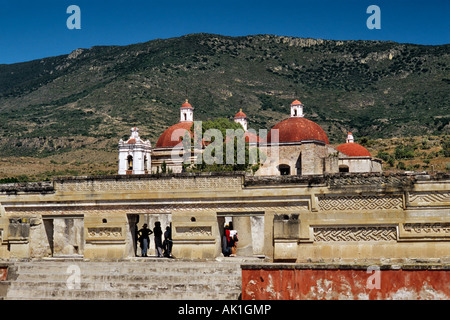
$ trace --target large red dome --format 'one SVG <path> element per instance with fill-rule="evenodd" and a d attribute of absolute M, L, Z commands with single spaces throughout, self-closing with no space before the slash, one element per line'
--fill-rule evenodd
<path fill-rule="evenodd" d="M 359 144 L 350 142 L 351 143 L 346 143 L 339 145 L 336 149 L 341 152 L 348 156 L 368 156 L 370 157 L 371 155 L 367 149 Z"/>
<path fill-rule="evenodd" d="M 317 140 L 329 144 L 328 138 L 325 132 L 319 125 L 312 121 L 302 117 L 291 117 L 276 124 L 268 134 L 267 138 L 267 142 L 270 143 L 272 130 L 277 129 L 279 130 L 279 142 L 299 142 L 305 140 Z"/>
<path fill-rule="evenodd" d="M 173 125 L 164 131 L 159 138 L 156 144 L 156 147 L 169 147 L 173 148 L 174 147 L 181 142 L 181 137 L 183 137 L 185 132 L 184 130 L 190 131 L 189 132 L 191 136 L 193 134 L 190 132 L 193 122 L 189 121 L 185 121 L 187 122 L 180 122 L 174 125 Z M 178 129 L 183 129 L 176 132 L 174 132 Z M 172 141 L 173 138 L 176 141 Z M 174 137 L 172 138 L 173 133 Z"/>

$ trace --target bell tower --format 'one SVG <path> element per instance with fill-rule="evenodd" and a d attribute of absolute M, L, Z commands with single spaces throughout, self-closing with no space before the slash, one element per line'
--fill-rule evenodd
<path fill-rule="evenodd" d="M 118 173 L 119 175 L 132 174 L 145 174 L 151 172 L 151 144 L 149 140 L 145 141 L 142 140 L 139 135 L 139 130 L 136 126 L 131 129 L 131 134 L 128 140 L 124 141 L 120 138 L 119 145 L 119 168 Z"/>
<path fill-rule="evenodd" d="M 240 111 L 236 114 L 234 118 L 234 122 L 241 124 L 245 132 L 247 131 L 248 127 L 248 119 L 246 115 L 242 111 L 242 109 L 240 109 Z"/>
<path fill-rule="evenodd" d="M 349 132 L 347 136 L 346 143 L 354 143 L 354 138 L 351 132 Z"/>
<path fill-rule="evenodd" d="M 194 109 L 188 101 L 188 99 L 186 99 L 185 103 L 183 103 L 180 109 L 180 122 L 193 122 L 193 109 Z"/>
<path fill-rule="evenodd" d="M 303 117 L 303 105 L 300 101 L 296 100 L 291 103 L 291 117 Z"/>

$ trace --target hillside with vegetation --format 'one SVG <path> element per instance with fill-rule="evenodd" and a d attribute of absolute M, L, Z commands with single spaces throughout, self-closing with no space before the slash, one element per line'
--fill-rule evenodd
<path fill-rule="evenodd" d="M 337 145 L 345 141 L 346 133 L 351 130 L 357 141 L 366 143 L 372 154 L 385 160 L 385 168 L 404 170 L 408 168 L 446 170 L 449 161 L 448 143 L 450 132 L 450 45 L 428 46 L 379 41 L 338 41 L 263 35 L 232 37 L 208 34 L 193 34 L 176 38 L 162 39 L 126 46 L 102 46 L 76 50 L 69 54 L 21 63 L 0 66 L 0 179 L 22 176 L 37 179 L 58 175 L 111 173 L 117 169 L 117 140 L 128 138 L 130 126 L 139 126 L 141 136 L 154 144 L 165 128 L 179 120 L 179 107 L 187 97 L 194 108 L 194 119 L 206 121 L 221 117 L 230 118 L 241 108 L 248 115 L 250 128 L 270 129 L 273 125 L 289 116 L 289 105 L 295 98 L 303 102 L 306 117 L 322 126 L 328 135 L 331 143 Z M 402 151 L 396 150 L 396 141 L 404 144 Z"/>

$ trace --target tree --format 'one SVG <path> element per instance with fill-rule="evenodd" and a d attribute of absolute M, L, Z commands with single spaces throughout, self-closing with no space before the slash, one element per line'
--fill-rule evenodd
<path fill-rule="evenodd" d="M 404 170 L 406 169 L 406 166 L 404 162 L 399 162 L 397 165 L 397 169 Z"/>
<path fill-rule="evenodd" d="M 395 163 L 395 159 L 392 157 L 390 157 L 387 162 L 391 168 L 392 167 L 393 167 Z"/>
<path fill-rule="evenodd" d="M 410 159 L 414 158 L 414 146 L 407 145 L 405 146 L 397 146 L 395 149 L 394 154 L 396 159 Z"/>
<path fill-rule="evenodd" d="M 382 160 L 387 162 L 389 160 L 390 156 L 391 155 L 387 152 L 383 151 L 380 150 L 377 155 L 378 158 L 382 159 Z"/>
<path fill-rule="evenodd" d="M 195 128 L 195 121 L 190 131 L 194 133 L 191 139 L 191 146 L 200 145 L 200 141 L 193 141 L 200 138 L 203 151 L 201 163 L 190 165 L 184 165 L 184 169 L 188 171 L 216 172 L 219 171 L 247 171 L 251 170 L 254 172 L 259 168 L 260 160 L 259 149 L 254 149 L 250 148 L 249 143 L 245 141 L 244 131 L 242 125 L 224 118 L 217 118 L 219 119 L 202 122 L 201 137 L 196 136 L 199 132 L 199 128 Z M 256 152 L 256 156 L 251 156 L 251 152 Z M 222 141 L 216 141 L 219 137 Z M 233 133 L 232 137 L 228 133 Z M 257 161 L 254 163 L 253 159 Z"/>
<path fill-rule="evenodd" d="M 392 155 L 387 152 L 383 151 L 379 151 L 377 155 L 377 157 L 388 163 L 390 167 L 393 167 L 395 162 L 395 159 Z"/>

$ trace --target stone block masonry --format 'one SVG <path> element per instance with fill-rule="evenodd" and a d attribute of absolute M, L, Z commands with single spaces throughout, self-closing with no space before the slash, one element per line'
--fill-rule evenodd
<path fill-rule="evenodd" d="M 197 191 L 207 190 L 240 189 L 242 184 L 242 177 L 238 175 L 237 176 L 213 175 L 180 175 L 176 176 L 172 175 L 161 174 L 161 175 L 136 177 L 136 179 L 126 179 L 128 177 L 118 176 L 99 178 L 81 178 L 61 179 L 55 180 L 55 188 L 61 192 L 109 192 L 138 191 L 147 191 L 152 192 L 164 191 L 168 192 L 186 190 Z"/>
<path fill-rule="evenodd" d="M 143 221 L 152 221 L 163 216 L 170 222 L 173 239 L 173 253 L 176 258 L 197 259 L 213 259 L 221 256 L 224 222 L 232 222 L 241 238 L 237 248 L 238 255 L 265 257 L 275 262 L 289 261 L 299 263 L 319 262 L 324 263 L 378 263 L 386 260 L 399 262 L 415 259 L 436 263 L 449 263 L 450 259 L 450 175 L 442 173 L 432 174 L 341 173 L 303 176 L 253 176 L 243 173 L 229 172 L 223 173 L 195 173 L 57 178 L 54 182 L 0 185 L 0 259 L 13 259 L 75 256 L 93 260 L 124 259 L 136 256 L 135 227 Z"/>
<path fill-rule="evenodd" d="M 241 292 L 241 271 L 238 263 L 227 261 L 200 261 L 196 262 L 183 260 L 150 258 L 135 258 L 126 260 L 114 261 L 88 261 L 81 259 L 53 259 L 10 262 L 8 266 L 8 276 L 4 279 L 0 278 L 0 299 L 13 300 L 104 300 L 161 300 L 183 299 L 192 300 L 237 300 Z"/>

